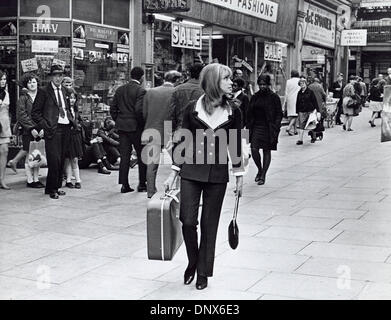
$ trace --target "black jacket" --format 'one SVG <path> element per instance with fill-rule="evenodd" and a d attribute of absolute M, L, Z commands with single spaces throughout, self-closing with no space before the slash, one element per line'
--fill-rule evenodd
<path fill-rule="evenodd" d="M 307 88 L 303 93 L 302 90 L 300 90 L 297 97 L 296 110 L 298 112 L 312 112 L 316 109 L 318 111 L 320 111 L 314 92 L 311 89 Z"/>
<path fill-rule="evenodd" d="M 370 94 L 368 98 L 369 101 L 383 102 L 383 98 L 381 96 L 381 90 L 376 86 L 372 86 L 370 90 Z"/>
<path fill-rule="evenodd" d="M 22 127 L 22 134 L 25 135 L 30 135 L 32 130 L 37 128 L 37 127 L 34 121 L 32 120 L 31 115 L 33 105 L 33 101 L 31 97 L 27 92 L 27 90 L 23 89 L 19 99 L 17 102 L 16 111 L 17 120 L 18 124 Z"/>
<path fill-rule="evenodd" d="M 53 87 L 52 86 L 51 81 L 46 88 L 38 90 L 37 95 L 33 104 L 31 115 L 32 120 L 36 123 L 39 129 L 44 129 L 45 134 L 45 138 L 52 138 L 56 132 L 59 116 L 59 108 Z M 67 93 L 63 86 L 62 88 L 62 92 L 66 108 L 67 116 L 72 126 L 76 126 L 73 120 L 70 110 L 69 100 L 67 98 Z"/>
<path fill-rule="evenodd" d="M 213 130 L 204 122 L 198 117 L 198 113 L 195 109 L 196 105 L 196 101 L 192 101 L 184 111 L 182 128 L 190 131 L 192 135 L 191 141 L 183 142 L 176 145 L 173 152 L 173 164 L 181 169 L 180 176 L 184 179 L 207 183 L 226 183 L 229 181 L 228 162 L 228 154 L 227 149 L 222 147 L 222 152 L 219 154 L 220 143 L 225 140 L 220 136 L 226 135 L 227 139 L 234 172 L 239 172 L 243 171 L 241 131 L 242 127 L 241 110 L 234 106 L 232 109 L 232 114 L 228 116 L 228 120 Z M 231 128 L 231 135 L 235 136 L 236 143 L 230 139 L 229 132 Z M 197 129 L 199 134 L 198 141 L 196 136 Z"/>
<path fill-rule="evenodd" d="M 244 93 L 242 93 L 235 99 L 237 99 L 241 102 L 240 109 L 242 113 L 242 126 L 243 128 L 247 125 L 248 117 L 247 115 L 250 101 L 249 97 Z"/>
<path fill-rule="evenodd" d="M 254 124 L 257 119 L 255 117 L 255 109 L 259 107 L 265 107 L 266 121 L 268 128 L 270 140 L 270 144 L 273 150 L 276 149 L 277 144 L 281 126 L 281 123 L 283 116 L 281 101 L 280 97 L 272 91 L 270 90 L 265 93 L 258 91 L 251 99 L 248 110 L 247 115 L 247 127 L 250 131 L 250 142 L 253 134 Z"/>
<path fill-rule="evenodd" d="M 130 132 L 139 131 L 144 128 L 143 111 L 143 100 L 146 90 L 142 88 L 143 87 L 134 81 L 130 81 L 129 83 L 122 86 L 117 89 L 110 107 L 110 113 L 112 117 L 116 124 L 116 128 L 120 131 Z"/>
<path fill-rule="evenodd" d="M 330 90 L 334 93 L 333 97 L 337 99 L 343 98 L 342 97 L 343 89 L 345 85 L 344 84 L 342 81 L 342 85 L 341 87 L 337 80 L 336 82 L 334 82 L 332 86 L 332 90 Z M 339 88 L 340 88 L 340 90 L 335 90 Z"/>

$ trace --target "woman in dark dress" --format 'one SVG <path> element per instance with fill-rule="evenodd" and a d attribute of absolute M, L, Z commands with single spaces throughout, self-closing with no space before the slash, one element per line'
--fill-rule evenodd
<path fill-rule="evenodd" d="M 269 168 L 271 161 L 271 150 L 277 150 L 278 139 L 283 115 L 281 101 L 278 95 L 273 92 L 270 88 L 271 84 L 271 80 L 269 75 L 261 75 L 258 79 L 258 84 L 260 89 L 251 99 L 248 111 L 247 127 L 250 131 L 251 153 L 258 170 L 255 180 L 259 185 L 265 185 L 266 174 Z M 263 164 L 262 161 L 259 149 L 263 149 Z"/>

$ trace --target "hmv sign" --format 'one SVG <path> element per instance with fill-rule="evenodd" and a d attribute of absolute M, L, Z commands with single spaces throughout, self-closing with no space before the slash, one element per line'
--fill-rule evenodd
<path fill-rule="evenodd" d="M 20 21 L 20 34 L 27 35 L 47 35 L 66 36 L 70 36 L 71 32 L 70 28 L 70 23 L 61 21 L 50 20 L 50 23 L 33 21 L 29 20 L 30 21 Z"/>

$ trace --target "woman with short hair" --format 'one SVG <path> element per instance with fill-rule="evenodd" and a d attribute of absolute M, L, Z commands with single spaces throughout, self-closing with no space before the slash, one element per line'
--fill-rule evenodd
<path fill-rule="evenodd" d="M 180 219 L 183 225 L 182 230 L 188 258 L 188 266 L 184 274 L 184 280 L 185 286 L 191 284 L 197 271 L 196 289 L 200 290 L 205 289 L 208 283 L 208 277 L 213 277 L 216 238 L 219 220 L 229 178 L 228 171 L 228 154 L 220 151 L 229 149 L 234 174 L 236 178 L 236 191 L 241 197 L 244 171 L 241 143 L 241 134 L 242 116 L 239 107 L 229 98 L 232 94 L 232 72 L 229 67 L 217 63 L 213 63 L 205 67 L 201 73 L 200 82 L 205 94 L 196 101 L 192 101 L 185 110 L 181 132 L 187 138 L 191 132 L 191 137 L 175 147 L 173 154 L 174 171 L 166 182 L 166 190 L 179 173 L 181 180 L 181 186 Z M 201 194 L 203 198 L 203 203 L 201 217 L 201 240 L 199 246 L 197 232 L 198 216 Z M 176 152 L 178 147 L 186 152 L 181 165 Z M 227 136 L 226 143 L 221 135 Z M 207 135 L 214 137 L 208 139 Z"/>
<path fill-rule="evenodd" d="M 251 99 L 248 111 L 248 122 L 247 127 L 250 131 L 251 153 L 258 170 L 255 180 L 259 185 L 265 185 L 266 174 L 269 168 L 271 161 L 271 150 L 277 150 L 278 138 L 281 126 L 282 117 L 283 117 L 281 102 L 280 97 L 270 89 L 271 83 L 270 75 L 260 75 L 257 82 L 260 89 Z M 263 164 L 259 150 L 263 149 Z"/>

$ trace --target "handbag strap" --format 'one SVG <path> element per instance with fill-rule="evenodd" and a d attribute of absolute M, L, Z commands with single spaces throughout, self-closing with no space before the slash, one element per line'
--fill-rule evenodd
<path fill-rule="evenodd" d="M 238 211 L 239 203 L 239 197 L 240 199 L 238 192 L 235 199 L 235 205 L 234 210 L 233 219 L 235 222 L 236 223 Z"/>

